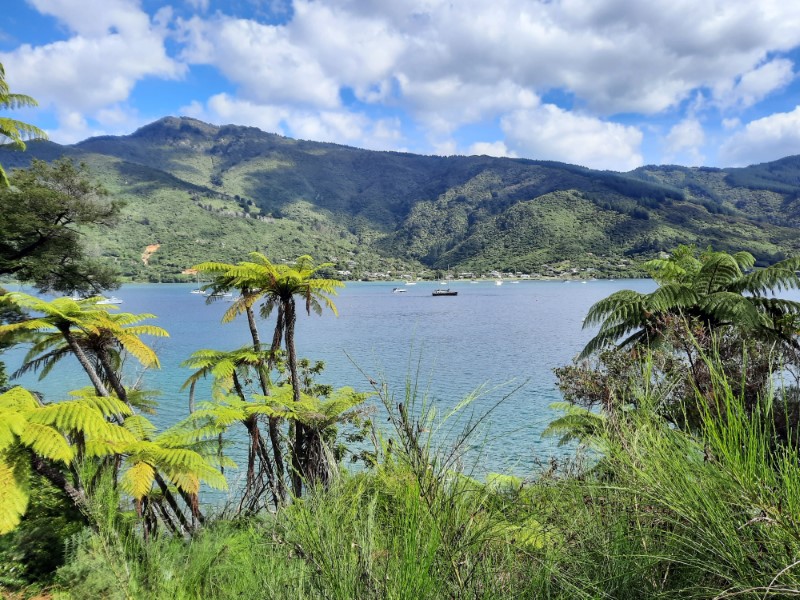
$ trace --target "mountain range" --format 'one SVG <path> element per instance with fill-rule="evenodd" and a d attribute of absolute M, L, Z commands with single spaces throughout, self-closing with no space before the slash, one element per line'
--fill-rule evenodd
<path fill-rule="evenodd" d="M 724 250 L 749 250 L 763 266 L 800 250 L 800 155 L 744 168 L 645 166 L 626 173 L 599 171 L 553 161 L 475 156 L 429 156 L 359 149 L 335 144 L 295 140 L 250 127 L 212 125 L 190 118 L 166 117 L 127 135 L 94 137 L 73 145 L 32 141 L 24 153 L 0 150 L 0 163 L 7 168 L 23 168 L 34 158 L 50 160 L 65 156 L 88 164 L 94 177 L 126 204 L 120 224 L 112 230 L 86 231 L 90 251 L 115 261 L 124 277 L 154 281 L 176 280 L 191 265 L 207 260 L 238 261 L 255 249 L 278 261 L 306 254 L 335 263 L 337 270 L 358 276 L 390 270 L 417 273 L 439 271 L 483 273 L 493 270 L 554 274 L 591 269 L 600 277 L 630 273 L 637 259 L 650 257 L 684 243 Z"/>

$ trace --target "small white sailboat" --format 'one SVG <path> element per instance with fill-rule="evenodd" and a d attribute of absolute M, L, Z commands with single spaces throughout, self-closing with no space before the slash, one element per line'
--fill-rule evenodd
<path fill-rule="evenodd" d="M 117 305 L 122 304 L 123 301 L 119 298 L 115 296 L 110 296 L 112 297 L 104 298 L 96 303 L 99 305 Z"/>
<path fill-rule="evenodd" d="M 503 284 L 503 281 L 501 280 L 496 280 L 495 283 L 496 286 L 499 286 Z"/>
<path fill-rule="evenodd" d="M 199 275 L 197 275 L 196 278 L 196 284 L 198 287 L 194 289 L 192 289 L 190 293 L 193 294 L 201 295 L 205 295 L 205 294 L 204 290 L 200 288 L 199 281 Z"/>

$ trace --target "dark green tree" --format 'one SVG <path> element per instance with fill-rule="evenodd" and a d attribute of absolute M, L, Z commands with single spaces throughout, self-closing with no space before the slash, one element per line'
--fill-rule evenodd
<path fill-rule="evenodd" d="M 35 159 L 28 170 L 14 170 L 11 177 L 11 187 L 0 189 L 0 263 L 0 275 L 12 275 L 18 280 L 33 283 L 40 291 L 81 292 L 93 292 L 117 287 L 115 271 L 98 259 L 87 256 L 81 237 L 80 228 L 96 225 L 109 226 L 117 220 L 121 206 L 119 202 L 106 200 L 106 190 L 91 181 L 85 164 L 77 166 L 70 160 L 65 158 L 50 164 Z"/>

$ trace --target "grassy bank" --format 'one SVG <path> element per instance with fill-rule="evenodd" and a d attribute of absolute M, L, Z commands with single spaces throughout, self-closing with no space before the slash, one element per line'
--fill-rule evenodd
<path fill-rule="evenodd" d="M 401 417 L 393 448 L 374 469 L 357 474 L 344 473 L 328 491 L 318 490 L 279 513 L 236 520 L 218 516 L 190 540 L 163 535 L 144 540 L 137 527 L 114 510 L 115 494 L 95 498 L 92 526 L 69 538 L 67 563 L 57 571 L 51 592 L 61 598 L 473 598 L 758 598 L 800 596 L 800 523 L 800 464 L 797 450 L 779 444 L 774 434 L 775 410 L 768 398 L 750 415 L 720 376 L 713 395 L 697 400 L 703 427 L 695 436 L 677 430 L 644 408 L 610 421 L 591 440 L 599 458 L 587 464 L 561 465 L 528 481 L 496 475 L 481 483 L 457 471 L 451 453 L 435 451 L 425 438 L 404 433 Z"/>

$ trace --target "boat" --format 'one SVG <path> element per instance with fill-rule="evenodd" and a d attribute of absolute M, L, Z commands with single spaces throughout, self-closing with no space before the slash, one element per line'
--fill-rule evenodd
<path fill-rule="evenodd" d="M 232 298 L 233 296 L 232 292 L 218 292 L 214 293 L 206 293 L 207 297 L 215 299 L 219 299 L 224 298 L 222 299 Z"/>
<path fill-rule="evenodd" d="M 98 305 L 117 305 L 122 304 L 123 301 L 119 298 L 115 296 L 112 296 L 108 298 L 104 298 L 96 303 Z"/>
<path fill-rule="evenodd" d="M 190 293 L 193 294 L 202 295 L 206 295 L 206 292 L 200 286 L 199 277 L 199 273 L 196 273 L 196 283 L 197 287 L 194 289 L 192 289 Z"/>
<path fill-rule="evenodd" d="M 503 281 L 501 280 L 496 280 L 495 283 L 496 286 L 499 286 L 503 284 Z"/>
<path fill-rule="evenodd" d="M 394 293 L 405 293 L 408 291 L 402 288 L 396 287 L 391 291 Z"/>
<path fill-rule="evenodd" d="M 418 283 L 416 281 L 409 281 L 404 284 L 408 286 L 415 285 Z"/>
<path fill-rule="evenodd" d="M 446 289 L 437 289 L 432 292 L 432 296 L 457 296 L 458 292 L 456 291 L 451 290 L 448 288 L 444 288 Z"/>

